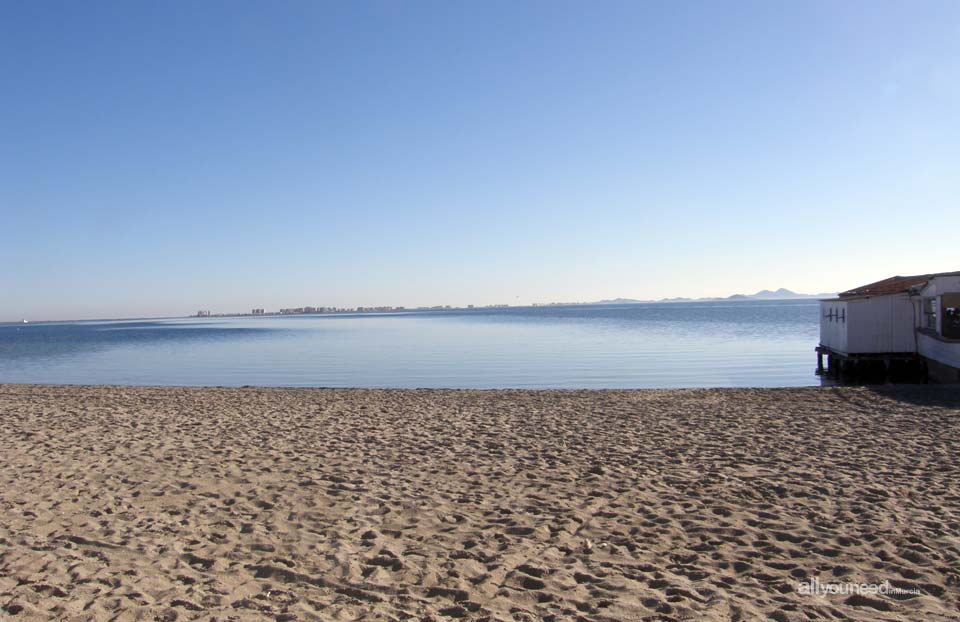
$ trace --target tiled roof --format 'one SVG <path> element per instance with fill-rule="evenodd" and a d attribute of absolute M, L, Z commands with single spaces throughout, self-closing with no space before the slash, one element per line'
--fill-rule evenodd
<path fill-rule="evenodd" d="M 960 272 L 944 272 L 930 274 L 910 276 L 895 276 L 839 293 L 839 298 L 893 294 L 906 292 L 915 287 L 922 287 L 932 278 L 939 276 L 958 275 Z"/>

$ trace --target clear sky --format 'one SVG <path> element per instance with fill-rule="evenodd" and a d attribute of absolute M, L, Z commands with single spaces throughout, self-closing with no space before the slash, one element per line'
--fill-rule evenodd
<path fill-rule="evenodd" d="M 809 293 L 844 289 L 887 276 L 960 268 L 960 1 L 637 2 L 481 1 L 403 2 L 190 2 L 5 2 L 0 8 L 0 319 L 148 316 L 300 306 L 476 304 L 721 295 L 782 286 Z"/>

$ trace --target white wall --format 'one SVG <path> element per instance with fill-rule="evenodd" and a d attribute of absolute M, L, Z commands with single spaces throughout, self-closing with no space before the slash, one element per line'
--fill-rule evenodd
<path fill-rule="evenodd" d="M 836 300 L 820 301 L 820 344 L 828 347 L 837 352 L 847 353 L 847 302 Z M 843 315 L 845 319 L 838 319 L 837 315 Z M 829 317 L 832 310 L 833 318 Z"/>
<path fill-rule="evenodd" d="M 927 283 L 919 294 L 923 299 L 934 298 L 937 311 L 937 324 L 935 329 L 937 333 L 943 334 L 943 320 L 944 306 L 942 296 L 945 294 L 953 294 L 960 293 L 960 276 L 945 276 L 941 277 L 936 277 Z"/>
<path fill-rule="evenodd" d="M 918 341 L 919 345 L 919 353 L 928 358 L 953 367 L 960 368 L 960 343 L 942 341 L 928 335 L 920 333 Z"/>
<path fill-rule="evenodd" d="M 908 294 L 896 294 L 849 300 L 847 304 L 847 353 L 893 353 L 916 352 L 915 323 L 915 307 Z"/>
<path fill-rule="evenodd" d="M 960 368 L 960 344 L 955 341 L 947 341 L 921 333 L 918 338 L 918 352 L 925 357 L 946 365 L 956 368 Z M 945 294 L 960 292 L 960 275 L 956 276 L 946 276 L 933 278 L 922 290 L 920 294 L 923 298 L 936 297 L 938 310 L 938 332 L 940 331 L 943 318 L 942 312 L 941 297 Z"/>
<path fill-rule="evenodd" d="M 960 275 L 956 276 L 946 276 L 936 277 L 930 280 L 927 284 L 921 291 L 920 295 L 924 297 L 931 297 L 953 292 L 960 292 Z"/>

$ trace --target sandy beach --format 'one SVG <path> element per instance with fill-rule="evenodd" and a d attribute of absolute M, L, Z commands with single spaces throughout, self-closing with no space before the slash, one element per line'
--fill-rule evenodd
<path fill-rule="evenodd" d="M 960 392 L 946 387 L 649 391 L 427 391 L 86 387 L 0 385 L 0 616 L 1 620 L 488 620 L 507 621 L 618 620 L 959 620 L 960 603 Z M 800 584 L 815 579 L 821 584 L 887 584 L 895 593 L 804 594 Z"/>

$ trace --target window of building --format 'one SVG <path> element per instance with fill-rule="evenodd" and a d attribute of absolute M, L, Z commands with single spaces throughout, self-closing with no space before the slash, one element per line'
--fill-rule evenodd
<path fill-rule="evenodd" d="M 927 329 L 937 331 L 937 299 L 935 297 L 924 299 L 924 316 L 925 320 L 924 324 Z"/>

